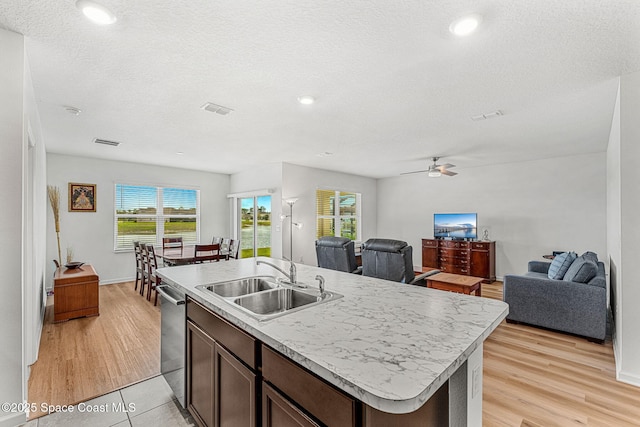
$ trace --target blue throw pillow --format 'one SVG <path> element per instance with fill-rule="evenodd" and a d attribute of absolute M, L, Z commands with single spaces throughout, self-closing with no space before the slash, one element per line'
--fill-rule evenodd
<path fill-rule="evenodd" d="M 580 256 L 590 260 L 591 260 L 597 264 L 598 260 L 597 256 L 598 255 L 593 252 L 587 251 Z"/>
<path fill-rule="evenodd" d="M 577 257 L 577 254 L 573 252 L 566 252 L 556 255 L 551 264 L 548 271 L 548 278 L 556 280 L 562 280 L 565 274 L 574 261 Z"/>
<path fill-rule="evenodd" d="M 576 259 L 571 265 L 567 271 L 565 275 L 563 280 L 568 281 L 583 283 L 587 283 L 597 275 L 598 269 L 597 264 L 587 257 L 581 256 Z"/>

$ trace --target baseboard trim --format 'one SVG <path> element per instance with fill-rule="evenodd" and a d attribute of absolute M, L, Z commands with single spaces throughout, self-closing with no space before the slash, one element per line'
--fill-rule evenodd
<path fill-rule="evenodd" d="M 624 372 L 623 371 L 619 371 L 616 376 L 618 381 L 622 382 L 638 387 L 640 387 L 640 375 L 633 374 Z"/>
<path fill-rule="evenodd" d="M 27 414 L 23 412 L 13 413 L 8 416 L 0 417 L 0 427 L 13 427 L 21 425 L 27 422 Z"/>
<path fill-rule="evenodd" d="M 135 275 L 131 277 L 123 278 L 107 280 L 100 280 L 100 285 L 106 285 L 120 283 L 126 282 L 130 282 L 135 280 Z"/>

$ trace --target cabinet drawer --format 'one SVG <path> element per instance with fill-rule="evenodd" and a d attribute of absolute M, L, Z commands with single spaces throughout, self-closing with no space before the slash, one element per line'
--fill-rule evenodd
<path fill-rule="evenodd" d="M 454 258 L 440 257 L 439 260 L 442 266 L 443 265 L 448 265 L 453 266 L 466 267 L 469 263 L 470 262 L 466 259 Z"/>
<path fill-rule="evenodd" d="M 280 355 L 273 350 L 263 345 L 262 350 L 262 368 L 263 378 L 273 385 L 298 405 L 306 410 L 314 417 L 329 426 L 354 426 L 356 421 L 356 400 L 310 373 L 298 365 Z"/>
<path fill-rule="evenodd" d="M 471 247 L 475 250 L 489 250 L 490 248 L 491 243 L 489 242 L 472 242 Z"/>
<path fill-rule="evenodd" d="M 464 248 L 464 249 L 468 248 L 468 242 L 464 241 L 457 241 L 441 240 L 439 246 L 442 248 Z"/>
<path fill-rule="evenodd" d="M 437 247 L 438 245 L 438 241 L 436 240 L 432 240 L 422 239 L 422 246 L 425 247 Z"/>
<path fill-rule="evenodd" d="M 440 248 L 438 252 L 442 256 L 454 257 L 465 258 L 468 256 L 468 250 L 464 249 L 456 249 L 444 248 Z"/>
<path fill-rule="evenodd" d="M 257 369 L 257 356 L 259 349 L 259 342 L 253 337 L 229 323 L 228 322 L 191 299 L 187 299 L 187 317 L 201 328 L 205 332 L 221 345 L 227 349 L 254 370 Z"/>
<path fill-rule="evenodd" d="M 443 272 L 455 274 L 460 274 L 467 275 L 469 274 L 469 270 L 467 266 L 463 267 L 443 264 L 440 268 L 441 272 Z"/>

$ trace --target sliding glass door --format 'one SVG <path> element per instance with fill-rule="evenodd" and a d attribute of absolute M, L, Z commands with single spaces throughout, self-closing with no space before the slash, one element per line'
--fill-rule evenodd
<path fill-rule="evenodd" d="M 241 243 L 240 247 L 241 257 L 244 258 L 256 256 L 271 256 L 271 196 L 258 196 L 254 197 L 238 198 L 239 207 L 238 212 L 238 224 L 240 224 L 240 237 Z"/>

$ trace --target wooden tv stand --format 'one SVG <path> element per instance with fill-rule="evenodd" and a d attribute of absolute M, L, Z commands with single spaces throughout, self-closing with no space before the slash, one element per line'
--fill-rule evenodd
<path fill-rule="evenodd" d="M 485 283 L 489 283 L 495 281 L 495 241 L 470 241 L 456 240 L 422 239 L 422 267 L 438 268 L 442 273 L 449 273 L 479 277 L 483 278 Z"/>

